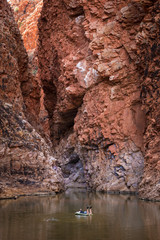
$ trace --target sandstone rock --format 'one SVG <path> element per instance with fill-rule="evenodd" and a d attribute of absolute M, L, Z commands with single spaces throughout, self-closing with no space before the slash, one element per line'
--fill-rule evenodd
<path fill-rule="evenodd" d="M 108 18 L 109 17 L 110 17 L 116 14 L 114 3 L 111 1 L 107 1 L 104 5 L 104 11 Z"/>
<path fill-rule="evenodd" d="M 27 51 L 29 63 L 29 68 L 30 74 L 29 81 L 25 81 L 22 86 L 23 98 L 25 102 L 26 110 L 26 114 L 28 119 L 37 130 L 48 140 L 50 133 L 49 127 L 48 114 L 44 106 L 44 95 L 42 87 L 41 89 L 41 84 L 39 80 L 38 67 L 37 46 L 38 34 L 38 30 L 37 25 L 41 10 L 43 2 L 38 0 L 34 1 L 30 0 L 21 0 L 23 1 L 9 0 L 10 3 L 14 12 L 14 16 L 19 28 L 25 47 Z"/>
<path fill-rule="evenodd" d="M 160 196 L 159 191 L 160 191 L 159 180 L 159 176 L 160 170 L 158 162 L 159 162 L 159 151 L 156 150 L 159 149 L 160 138 L 159 140 L 159 116 L 160 112 L 159 103 L 159 50 L 158 51 L 159 41 L 158 37 L 159 33 L 159 24 L 156 20 L 160 19 L 159 12 L 159 1 L 155 1 L 155 2 L 150 10 L 152 13 L 152 18 L 149 12 L 145 17 L 141 25 L 143 26 L 138 33 L 138 36 L 143 36 L 143 41 L 137 41 L 137 46 L 139 47 L 140 63 L 140 67 L 143 78 L 141 88 L 141 97 L 143 105 L 143 109 L 145 110 L 147 116 L 146 123 L 147 121 L 147 126 L 144 138 L 146 162 L 146 165 L 142 181 L 140 185 L 140 196 L 149 198 L 147 199 L 152 199 L 159 200 Z M 151 5 L 150 1 L 146 1 L 149 5 Z"/>
<path fill-rule="evenodd" d="M 45 96 L 40 100 L 45 104 L 41 108 L 48 120 L 47 131 L 50 135 L 54 148 L 55 162 L 58 161 L 64 175 L 66 188 L 71 187 L 86 187 L 99 191 L 112 191 L 139 192 L 142 198 L 159 200 L 159 97 L 159 37 L 159 1 L 139 0 L 120 1 L 84 0 L 77 0 L 73 1 L 65 0 L 53 1 L 45 0 L 38 26 L 39 30 L 38 57 L 40 79 Z M 16 157 L 13 165 L 16 171 L 21 168 Z M 4 73 L 1 89 L 5 89 L 5 84 L 8 80 Z M 56 181 L 52 181 L 46 176 L 47 186 L 54 185 Z M 22 90 L 29 95 L 29 83 Z M 25 134 L 21 129 L 17 134 L 22 138 Z M 8 94 L 12 100 L 12 85 Z M 10 161 L 7 156 L 6 161 L 7 168 Z M 5 149 L 2 148 L 1 155 L 5 155 Z M 13 60 L 13 65 L 17 63 Z M 22 140 L 19 144 L 23 144 Z"/>
<path fill-rule="evenodd" d="M 127 25 L 127 26 L 130 25 L 132 26 L 134 23 L 139 22 L 141 21 L 145 14 L 144 10 L 141 4 L 136 2 L 137 3 L 130 3 L 126 6 L 122 8 L 121 7 L 120 14 L 120 18 L 117 20 L 121 21 Z"/>
<path fill-rule="evenodd" d="M 99 77 L 97 70 L 92 67 L 86 66 L 88 65 L 86 61 L 87 60 L 83 60 L 83 61 L 78 62 L 76 66 L 76 69 L 74 71 L 75 76 L 78 80 L 79 83 L 81 87 L 85 88 L 89 88 L 92 85 L 98 82 L 98 75 Z"/>
<path fill-rule="evenodd" d="M 32 78 L 29 71 L 27 55 L 22 42 L 18 28 L 14 20 L 11 9 L 6 1 L 0 1 L 0 23 L 2 27 L 0 31 L 1 39 L 0 53 L 1 53 L 1 64 L 0 82 L 1 86 L 0 109 L 1 116 L 0 123 L 0 147 L 1 151 L 0 156 L 0 179 L 3 186 L 0 197 L 10 197 L 17 194 L 28 194 L 28 192 L 46 191 L 61 191 L 63 188 L 63 179 L 60 168 L 55 169 L 52 167 L 56 166 L 56 161 L 53 157 L 50 148 L 45 141 L 36 131 L 30 123 L 25 115 L 25 105 L 30 98 L 33 99 L 32 82 Z M 28 115 L 32 116 L 32 112 L 35 109 L 31 107 L 31 111 L 28 111 Z M 29 188 L 25 186 L 30 186 L 30 190 Z"/>
<path fill-rule="evenodd" d="M 43 1 L 41 0 L 31 1 L 33 0 L 24 0 L 22 1 L 10 0 L 11 5 L 14 11 L 14 13 L 15 19 L 18 24 L 21 34 L 23 39 L 24 45 L 27 51 L 35 49 L 37 45 L 38 35 L 37 23 L 40 16 L 41 8 L 42 10 Z"/>
<path fill-rule="evenodd" d="M 39 60 L 41 71 L 41 78 L 44 90 L 49 84 L 54 86 L 54 93 L 57 97 L 53 108 L 48 109 L 51 115 L 53 142 L 56 143 L 56 152 L 60 151 L 62 143 L 65 134 L 67 138 L 66 143 L 72 142 L 72 147 L 79 158 L 83 165 L 84 176 L 87 186 L 97 190 L 130 191 L 138 191 L 138 187 L 143 173 L 144 163 L 144 153 L 143 136 L 145 128 L 145 114 L 141 109 L 140 95 L 141 75 L 137 66 L 138 61 L 136 40 L 135 36 L 138 31 L 142 19 L 146 14 L 146 4 L 139 1 L 121 1 L 116 4 L 111 1 L 75 1 L 70 6 L 70 2 L 65 1 L 66 9 L 63 6 L 62 1 L 51 3 L 46 0 L 43 7 L 41 18 L 39 24 L 40 37 L 39 46 Z M 77 20 L 77 9 L 82 9 L 79 18 L 82 20 Z M 75 106 L 74 98 L 80 99 L 79 104 Z M 55 15 L 49 13 L 50 9 L 54 9 Z M 61 162 L 62 166 L 65 161 L 64 153 Z M 48 91 L 46 91 L 45 95 L 47 102 L 52 100 L 47 99 Z M 68 149 L 68 144 L 63 143 L 64 149 Z M 46 40 L 49 46 L 43 50 Z M 71 133 L 75 136 L 71 142 Z M 85 90 L 79 91 L 79 86 Z M 68 175 L 67 182 L 69 179 L 72 173 Z M 73 179 L 77 179 L 76 172 Z M 78 23 L 78 28 L 73 26 Z M 109 19 L 107 23 L 103 20 Z M 87 83 L 84 81 L 87 76 Z M 66 89 L 65 93 L 62 89 Z"/>

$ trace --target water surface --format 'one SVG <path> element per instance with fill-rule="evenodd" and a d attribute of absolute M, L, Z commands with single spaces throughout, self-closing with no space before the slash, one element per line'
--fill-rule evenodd
<path fill-rule="evenodd" d="M 66 193 L 54 196 L 36 197 L 24 197 L 14 200 L 0 200 L 0 240 L 94 240 L 160 240 L 160 203 L 147 202 L 139 200 L 134 196 L 122 195 L 113 195 L 79 192 L 66 192 Z M 81 208 L 86 209 L 86 205 L 92 205 L 93 209 L 93 216 L 84 217 L 80 216 L 75 216 L 73 213 Z"/>

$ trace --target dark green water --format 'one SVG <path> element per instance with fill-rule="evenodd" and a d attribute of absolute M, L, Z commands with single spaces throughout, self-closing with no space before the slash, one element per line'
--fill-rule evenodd
<path fill-rule="evenodd" d="M 138 200 L 135 196 L 98 194 L 78 193 L 71 192 L 55 196 L 35 197 L 23 197 L 16 200 L 4 200 L 0 201 L 0 240 L 79 240 L 160 240 L 160 203 L 146 202 Z M 88 204 L 92 204 L 94 216 L 85 217 L 75 216 L 73 213 L 81 208 L 85 209 Z"/>

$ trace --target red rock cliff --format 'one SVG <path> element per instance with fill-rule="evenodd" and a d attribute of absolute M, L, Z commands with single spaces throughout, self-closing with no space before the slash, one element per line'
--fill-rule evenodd
<path fill-rule="evenodd" d="M 158 55 L 159 47 L 158 43 L 159 15 L 159 1 L 122 0 L 118 1 L 94 0 L 66 0 L 52 1 L 44 0 L 44 3 L 39 24 L 39 47 L 38 52 L 40 75 L 45 96 L 44 103 L 49 115 L 50 131 L 50 136 L 55 147 L 55 152 L 64 172 L 66 184 L 72 184 L 73 177 L 79 179 L 74 174 L 79 171 L 75 168 L 74 173 L 66 170 L 65 166 L 77 164 L 80 160 L 83 166 L 81 173 L 84 177 L 88 187 L 96 190 L 113 191 L 140 191 L 142 197 L 159 199 L 159 186 L 158 151 L 159 137 L 158 120 L 159 113 L 157 101 L 159 68 Z M 151 103 L 150 89 L 154 92 Z"/>
<path fill-rule="evenodd" d="M 42 87 L 41 89 L 41 84 L 39 80 L 38 68 L 37 51 L 38 30 L 37 26 L 41 11 L 43 2 L 42 0 L 38 0 L 34 1 L 30 0 L 9 0 L 13 10 L 15 19 L 18 25 L 25 47 L 27 51 L 32 77 L 32 94 L 29 94 L 30 98 L 32 98 L 32 102 L 27 98 L 26 104 L 29 110 L 33 116 L 29 115 L 28 117 L 32 123 L 36 128 L 38 124 L 38 129 L 42 134 L 48 138 L 49 133 L 48 122 L 48 114 L 44 106 L 44 95 Z M 26 88 L 30 89 L 28 84 Z"/>
<path fill-rule="evenodd" d="M 137 51 L 139 58 L 139 69 L 141 73 L 141 98 L 143 105 L 142 107 L 145 112 L 146 118 L 146 129 L 144 137 L 145 155 L 145 167 L 144 172 L 143 179 L 140 185 L 140 195 L 145 197 L 159 199 L 160 193 L 160 184 L 159 180 L 160 176 L 160 151 L 159 153 L 160 145 L 160 94 L 160 63 L 159 59 L 160 49 L 160 38 L 159 40 L 160 32 L 160 1 L 152 1 L 149 5 L 147 10 L 148 14 L 146 14 L 141 23 L 136 39 L 138 51 Z"/>
<path fill-rule="evenodd" d="M 33 109 L 29 108 L 27 104 L 30 101 L 32 105 L 32 94 L 33 90 L 32 85 L 32 75 L 30 74 L 30 70 L 28 66 L 28 58 L 16 23 L 13 17 L 13 13 L 8 3 L 4 0 L 0 2 L 0 40 L 1 38 L 0 47 L 0 112 L 1 116 L 0 121 L 0 197 L 6 196 L 10 196 L 18 194 L 27 194 L 31 192 L 48 190 L 59 191 L 62 189 L 62 182 L 63 182 L 60 169 L 56 165 L 55 159 L 52 155 L 50 148 L 46 143 L 44 139 L 40 136 L 29 122 L 27 116 L 32 116 L 32 109 L 34 112 L 34 105 Z M 31 120 L 33 120 L 35 115 L 35 111 Z"/>
<path fill-rule="evenodd" d="M 39 78 L 37 74 L 37 66 L 35 50 L 37 38 L 37 22 L 42 4 L 41 0 L 32 2 L 28 0 L 18 1 L 12 0 L 16 17 L 24 42 L 29 54 L 31 71 L 29 70 L 27 56 L 10 9 L 5 1 L 1 1 L 1 21 L 3 29 L 1 33 L 2 43 L 1 100 L 1 157 L 0 166 L 2 179 L 12 187 L 35 186 L 42 190 L 46 189 L 61 190 L 64 176 L 65 182 L 65 187 L 87 187 L 98 191 L 129 192 L 139 192 L 141 198 L 160 200 L 160 191 L 159 178 L 160 174 L 159 153 L 159 117 L 160 113 L 159 104 L 159 48 L 160 0 L 140 0 L 115 1 L 97 0 L 65 0 L 53 1 L 45 0 L 39 23 L 39 42 L 38 46 Z M 28 122 L 35 126 L 41 122 L 45 135 L 49 133 L 54 147 L 54 159 L 51 153 L 51 149 Z M 3 185 L 1 191 L 4 195 L 5 190 Z M 63 177 L 56 161 L 62 170 Z M 34 74 L 36 69 L 36 79 Z M 40 90 L 42 84 L 43 90 Z"/>

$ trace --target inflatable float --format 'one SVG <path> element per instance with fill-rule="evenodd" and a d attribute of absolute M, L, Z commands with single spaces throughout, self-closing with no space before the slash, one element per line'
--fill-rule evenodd
<path fill-rule="evenodd" d="M 90 216 L 94 214 L 87 214 L 87 212 L 84 212 L 79 211 L 75 212 L 75 215 L 86 216 Z"/>

